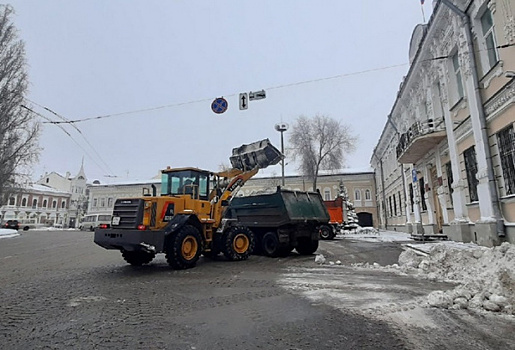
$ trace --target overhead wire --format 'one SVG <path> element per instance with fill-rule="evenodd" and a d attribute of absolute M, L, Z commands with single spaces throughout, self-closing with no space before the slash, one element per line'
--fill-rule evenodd
<path fill-rule="evenodd" d="M 94 120 L 109 118 L 125 115 L 135 114 L 144 112 L 148 112 L 157 110 L 170 108 L 203 102 L 213 101 L 211 97 L 183 102 L 135 110 L 101 115 L 79 119 L 63 121 L 48 121 L 42 123 L 59 124 L 72 124 Z M 361 71 L 340 74 L 328 77 L 314 79 L 291 83 L 274 86 L 265 88 L 265 90 L 271 90 L 313 83 L 323 81 L 341 78 L 358 75 L 401 67 L 410 65 L 408 63 L 402 63 L 393 65 L 369 69 Z M 449 58 L 449 56 L 441 56 L 422 60 L 422 62 L 445 59 Z M 504 45 L 499 45 L 494 48 L 499 49 L 515 46 L 515 44 L 506 44 Z M 478 52 L 492 50 L 493 48 L 477 50 L 474 52 Z M 239 93 L 234 93 L 223 96 L 229 97 L 236 96 Z"/>
<path fill-rule="evenodd" d="M 74 143 L 85 152 L 85 153 L 102 171 L 106 171 L 106 170 L 103 166 L 96 162 L 96 161 L 82 145 L 76 141 L 74 137 L 61 125 L 57 124 L 58 127 L 71 138 Z M 35 111 L 31 108 L 26 106 L 27 105 L 22 104 L 21 107 L 48 121 L 51 121 L 51 119 Z"/>
<path fill-rule="evenodd" d="M 107 169 L 109 175 L 112 175 L 113 173 L 112 169 L 109 166 L 104 160 L 94 147 L 89 141 L 84 134 L 75 124 L 76 123 L 69 123 L 69 125 L 73 127 L 82 137 L 87 144 L 93 151 L 100 161 L 105 165 L 105 169 Z M 69 119 L 57 113 L 49 108 L 42 105 L 27 98 L 24 98 L 28 101 L 42 108 L 56 116 L 64 121 L 70 121 Z"/>

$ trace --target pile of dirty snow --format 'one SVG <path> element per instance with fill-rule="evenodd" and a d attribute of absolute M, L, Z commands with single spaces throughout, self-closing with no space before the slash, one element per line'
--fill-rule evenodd
<path fill-rule="evenodd" d="M 19 236 L 19 234 L 17 230 L 11 229 L 6 229 L 0 228 L 0 238 L 9 238 Z"/>
<path fill-rule="evenodd" d="M 436 307 L 459 309 L 468 308 L 515 314 L 515 245 L 507 243 L 491 248 L 482 247 L 472 244 L 452 245 L 441 243 L 431 245 L 430 249 L 422 255 L 409 248 L 399 255 L 399 264 L 392 266 L 406 273 L 415 274 L 428 279 L 460 283 L 457 287 L 450 291 L 434 291 L 428 297 L 428 305 Z"/>

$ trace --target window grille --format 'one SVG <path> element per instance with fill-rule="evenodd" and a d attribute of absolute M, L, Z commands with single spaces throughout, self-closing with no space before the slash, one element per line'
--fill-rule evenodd
<path fill-rule="evenodd" d="M 497 134 L 498 142 L 499 153 L 501 161 L 501 165 L 503 173 L 504 185 L 506 195 L 515 194 L 515 136 L 513 127 L 509 127 L 504 129 Z"/>
<path fill-rule="evenodd" d="M 477 167 L 476 154 L 474 146 L 464 151 L 463 156 L 464 154 L 466 172 L 469 191 L 470 200 L 471 202 L 478 201 L 478 197 L 477 190 L 478 181 L 476 177 L 477 171 Z"/>

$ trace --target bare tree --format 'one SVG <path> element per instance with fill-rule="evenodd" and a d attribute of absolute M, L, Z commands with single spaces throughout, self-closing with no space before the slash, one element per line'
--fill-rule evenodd
<path fill-rule="evenodd" d="M 290 133 L 289 142 L 292 148 L 291 152 L 291 158 L 300 162 L 299 169 L 303 174 L 312 180 L 313 190 L 316 190 L 317 182 L 317 178 L 320 170 L 334 170 L 342 168 L 344 164 L 346 154 L 355 150 L 355 144 L 358 138 L 352 135 L 349 126 L 345 125 L 338 121 L 323 115 L 317 115 L 311 119 L 305 116 L 298 117 Z"/>
<path fill-rule="evenodd" d="M 24 96 L 27 92 L 28 80 L 26 69 L 24 42 L 18 38 L 17 31 L 11 20 L 13 9 L 10 5 L 0 5 L 0 201 L 4 201 L 8 191 L 13 188 L 20 180 L 26 169 L 37 160 L 39 149 L 38 145 L 39 125 L 30 111 L 24 107 Z"/>

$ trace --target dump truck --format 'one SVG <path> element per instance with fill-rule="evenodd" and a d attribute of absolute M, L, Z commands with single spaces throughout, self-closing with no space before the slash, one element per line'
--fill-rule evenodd
<path fill-rule="evenodd" d="M 223 222 L 226 225 L 239 225 L 249 228 L 254 234 L 256 242 L 255 251 L 271 257 L 286 256 L 294 249 L 301 255 L 308 255 L 313 253 L 317 250 L 319 241 L 319 226 L 328 224 L 330 217 L 319 192 L 310 192 L 286 190 L 278 186 L 275 193 L 263 194 L 233 198 L 227 209 Z"/>
<path fill-rule="evenodd" d="M 324 201 L 324 204 L 328 211 L 330 218 L 328 224 L 320 225 L 319 230 L 321 239 L 328 240 L 334 239 L 335 235 L 342 229 L 344 224 L 346 220 L 346 210 L 343 197 L 338 197 L 333 200 Z"/>
<path fill-rule="evenodd" d="M 127 263 L 137 266 L 150 263 L 158 253 L 165 253 L 168 264 L 175 269 L 184 269 L 194 267 L 201 254 L 212 256 L 221 252 L 230 260 L 246 260 L 255 247 L 254 235 L 249 228 L 234 222 L 221 221 L 232 197 L 243 184 L 261 169 L 277 164 L 284 156 L 266 139 L 233 149 L 230 159 L 232 169 L 219 172 L 213 172 L 192 167 L 182 168 L 167 168 L 161 171 L 161 195 L 157 197 L 155 185 L 151 193 L 137 198 L 120 198 L 115 201 L 110 225 L 102 225 L 95 230 L 94 242 L 105 249 L 119 250 Z"/>

